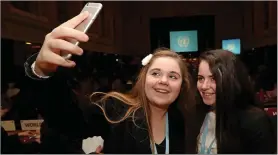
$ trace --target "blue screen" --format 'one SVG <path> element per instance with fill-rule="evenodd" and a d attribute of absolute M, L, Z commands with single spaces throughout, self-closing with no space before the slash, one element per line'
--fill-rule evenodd
<path fill-rule="evenodd" d="M 228 40 L 222 40 L 222 49 L 230 51 L 234 53 L 235 54 L 240 54 L 241 50 L 241 48 L 240 39 L 232 39 Z"/>
<path fill-rule="evenodd" d="M 175 51 L 178 52 L 194 52 L 198 51 L 198 40 L 197 31 L 195 30 L 191 31 L 174 31 L 170 32 L 170 49 Z"/>

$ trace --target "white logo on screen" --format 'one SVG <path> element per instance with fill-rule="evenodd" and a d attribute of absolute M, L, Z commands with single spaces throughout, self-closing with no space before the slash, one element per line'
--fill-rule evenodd
<path fill-rule="evenodd" d="M 235 45 L 233 44 L 228 44 L 227 46 L 227 50 L 232 51 L 235 49 Z"/>
<path fill-rule="evenodd" d="M 181 47 L 188 47 L 188 46 L 190 42 L 190 41 L 189 37 L 185 36 L 182 36 L 178 37 L 178 38 L 177 42 L 178 40 L 178 45 Z"/>

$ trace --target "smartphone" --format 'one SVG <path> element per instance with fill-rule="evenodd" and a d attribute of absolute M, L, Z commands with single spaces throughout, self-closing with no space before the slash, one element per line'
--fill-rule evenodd
<path fill-rule="evenodd" d="M 84 7 L 81 12 L 87 11 L 89 12 L 89 16 L 77 26 L 76 25 L 75 29 L 85 33 L 87 33 L 88 30 L 91 26 L 93 22 L 94 22 L 102 8 L 102 4 L 100 3 L 96 3 L 88 2 Z M 70 59 L 72 56 L 72 54 L 61 51 L 61 56 L 66 59 Z M 77 46 L 79 45 L 79 41 L 78 41 L 74 39 L 66 39 L 66 41 L 68 41 Z"/>

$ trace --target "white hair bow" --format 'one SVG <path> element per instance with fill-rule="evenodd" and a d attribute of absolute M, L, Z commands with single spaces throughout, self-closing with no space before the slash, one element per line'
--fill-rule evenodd
<path fill-rule="evenodd" d="M 153 56 L 154 55 L 150 54 L 146 56 L 142 61 L 142 65 L 144 66 L 148 64 Z"/>

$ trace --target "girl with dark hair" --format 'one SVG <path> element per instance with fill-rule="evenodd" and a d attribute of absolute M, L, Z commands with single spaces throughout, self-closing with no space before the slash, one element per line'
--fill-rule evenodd
<path fill-rule="evenodd" d="M 201 101 L 197 105 L 195 110 L 198 124 L 197 129 L 198 133 L 196 141 L 194 141 L 196 147 L 196 151 L 201 154 L 232 153 L 247 153 L 251 154 L 256 153 L 275 153 L 275 144 L 270 121 L 267 115 L 256 103 L 252 85 L 250 79 L 249 81 L 248 73 L 243 64 L 235 55 L 228 51 L 222 50 L 211 50 L 201 54 L 199 68 L 198 72 L 197 87 Z"/>

